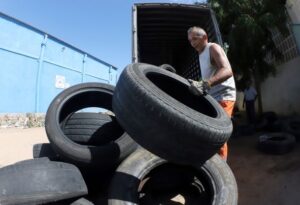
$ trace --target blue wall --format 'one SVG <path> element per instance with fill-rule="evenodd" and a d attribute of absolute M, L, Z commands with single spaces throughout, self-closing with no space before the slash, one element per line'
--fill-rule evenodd
<path fill-rule="evenodd" d="M 23 113 L 46 112 L 49 105 L 53 98 L 64 89 L 73 85 L 84 82 L 101 82 L 115 85 L 117 80 L 117 68 L 94 57 L 58 39 L 39 30 L 6 15 L 0 12 L 0 106 L 0 113 Z"/>

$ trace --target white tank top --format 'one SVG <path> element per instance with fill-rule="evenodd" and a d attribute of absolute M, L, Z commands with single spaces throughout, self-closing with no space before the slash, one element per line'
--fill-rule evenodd
<path fill-rule="evenodd" d="M 218 101 L 226 100 L 230 100 L 235 101 L 236 99 L 236 89 L 234 80 L 233 76 L 220 84 L 211 87 L 209 91 L 209 93 L 212 97 Z M 215 66 L 211 65 L 210 50 L 211 43 L 208 43 L 204 50 L 203 51 L 199 56 L 200 67 L 201 75 L 203 80 L 207 80 L 215 74 L 216 70 Z"/>

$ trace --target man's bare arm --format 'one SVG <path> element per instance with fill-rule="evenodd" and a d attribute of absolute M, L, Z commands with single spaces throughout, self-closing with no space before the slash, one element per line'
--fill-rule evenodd
<path fill-rule="evenodd" d="M 229 61 L 223 49 L 217 44 L 213 43 L 210 48 L 211 62 L 216 68 L 216 72 L 215 73 L 210 79 L 207 79 L 207 80 L 211 87 L 212 86 L 219 84 L 223 82 L 232 76 L 233 74 Z"/>

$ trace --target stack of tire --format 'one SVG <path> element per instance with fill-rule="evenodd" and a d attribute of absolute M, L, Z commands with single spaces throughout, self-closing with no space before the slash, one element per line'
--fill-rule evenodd
<path fill-rule="evenodd" d="M 259 123 L 256 128 L 263 133 L 258 137 L 258 149 L 265 153 L 270 154 L 280 155 L 288 153 L 292 151 L 296 144 L 299 139 L 300 134 L 299 124 L 300 126 L 300 120 L 295 117 L 288 118 L 284 119 L 280 119 L 275 112 L 266 112 L 261 115 Z"/>
<path fill-rule="evenodd" d="M 34 154 L 36 158 L 46 156 L 56 163 L 64 163 L 78 168 L 86 184 L 88 192 L 76 196 L 70 195 L 71 201 L 61 203 L 62 199 L 68 199 L 60 197 L 55 204 L 70 204 L 77 200 L 76 204 L 108 204 L 112 205 L 129 204 L 215 204 L 237 205 L 237 185 L 233 174 L 227 164 L 216 154 L 220 148 L 228 139 L 232 131 L 231 121 L 217 102 L 210 96 L 195 96 L 189 93 L 188 89 L 189 85 L 188 81 L 174 73 L 149 64 L 130 64 L 123 71 L 115 88 L 110 85 L 99 83 L 85 83 L 73 86 L 63 91 L 53 100 L 48 109 L 45 124 L 46 132 L 51 144 L 39 144 L 34 147 Z M 103 108 L 114 113 L 108 114 L 92 112 L 85 112 L 81 110 L 92 107 Z M 40 204 L 37 199 L 34 204 Z"/>

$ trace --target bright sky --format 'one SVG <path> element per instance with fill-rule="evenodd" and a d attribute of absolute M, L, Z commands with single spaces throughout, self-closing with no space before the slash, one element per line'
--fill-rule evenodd
<path fill-rule="evenodd" d="M 74 46 L 104 61 L 117 67 L 121 71 L 127 65 L 131 63 L 131 8 L 134 3 L 154 3 L 152 2 L 183 3 L 191 4 L 197 0 L 0 0 L 0 11 L 19 20 L 29 24 Z"/>

